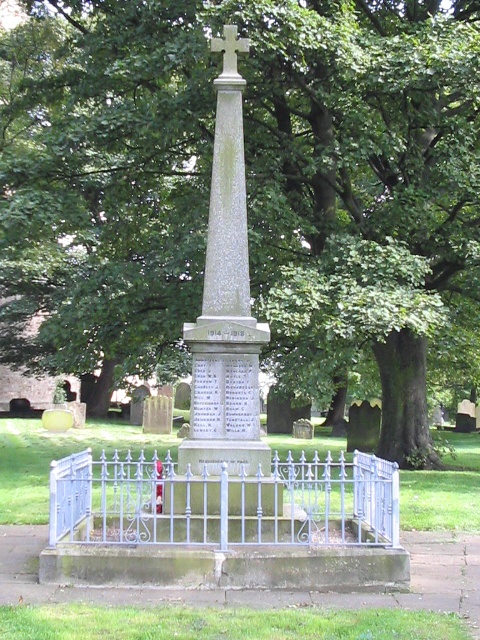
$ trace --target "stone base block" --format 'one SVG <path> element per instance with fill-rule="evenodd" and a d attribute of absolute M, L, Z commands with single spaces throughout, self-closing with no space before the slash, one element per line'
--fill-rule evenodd
<path fill-rule="evenodd" d="M 221 467 L 223 462 L 227 462 L 229 475 L 240 475 L 244 463 L 246 475 L 254 476 L 258 473 L 258 464 L 261 464 L 262 473 L 266 476 L 270 475 L 271 463 L 271 450 L 269 446 L 260 440 L 213 440 L 185 439 L 178 448 L 178 474 L 185 474 L 189 463 L 191 472 L 195 475 L 203 474 L 205 464 L 210 475 L 217 476 L 221 475 Z"/>
<path fill-rule="evenodd" d="M 283 493 L 284 485 L 280 482 L 276 482 L 266 477 L 260 486 L 261 493 L 259 497 L 259 486 L 256 482 L 252 484 L 230 481 L 228 489 L 228 515 L 240 516 L 242 512 L 242 504 L 245 516 L 257 516 L 257 506 L 261 504 L 262 516 L 272 516 L 276 514 L 283 514 Z M 189 506 L 193 515 L 201 515 L 206 512 L 211 516 L 216 516 L 220 514 L 220 484 L 217 479 L 213 482 L 205 483 L 201 477 L 195 476 L 188 485 L 189 495 Z M 172 483 L 166 478 L 163 491 L 164 513 L 185 514 L 187 502 L 187 484 L 174 481 L 174 487 L 173 509 L 171 509 L 172 495 Z"/>
<path fill-rule="evenodd" d="M 408 590 L 410 578 L 410 557 L 404 549 L 366 548 L 334 548 L 312 549 L 308 547 L 244 547 L 225 553 L 206 548 L 153 546 L 130 548 L 110 546 L 88 547 L 74 544 L 54 549 L 46 549 L 40 554 L 39 583 L 86 585 L 152 585 L 172 588 L 219 589 L 273 589 L 345 592 L 366 591 L 386 592 Z"/>

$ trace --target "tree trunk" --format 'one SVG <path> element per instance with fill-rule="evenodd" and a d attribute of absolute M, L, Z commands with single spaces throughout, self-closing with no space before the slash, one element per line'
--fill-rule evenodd
<path fill-rule="evenodd" d="M 104 359 L 102 365 L 100 374 L 87 400 L 87 413 L 88 417 L 106 418 L 108 414 L 112 392 L 113 392 L 115 367 L 119 362 L 115 359 Z"/>
<path fill-rule="evenodd" d="M 440 458 L 434 449 L 434 444 L 429 430 L 426 396 L 426 372 L 427 338 L 416 336 L 410 329 L 403 329 L 399 332 L 391 332 L 384 343 L 378 342 L 374 343 L 373 350 L 380 372 L 382 388 L 382 425 L 377 455 L 391 461 L 395 461 L 403 468 L 443 468 Z"/>
<path fill-rule="evenodd" d="M 342 374 L 334 376 L 333 380 L 335 388 L 334 394 L 332 398 L 324 424 L 324 426 L 333 426 L 338 425 L 344 421 L 346 399 L 347 395 L 347 378 L 346 374 Z"/>

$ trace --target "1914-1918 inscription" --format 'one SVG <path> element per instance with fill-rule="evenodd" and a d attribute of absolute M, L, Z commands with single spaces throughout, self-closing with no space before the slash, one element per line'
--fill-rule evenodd
<path fill-rule="evenodd" d="M 218 438 L 241 439 L 259 439 L 259 400 L 258 377 L 258 359 L 254 356 L 243 355 L 236 357 L 232 355 L 205 355 L 194 357 L 193 368 L 194 401 L 193 406 L 193 438 L 213 439 Z"/>

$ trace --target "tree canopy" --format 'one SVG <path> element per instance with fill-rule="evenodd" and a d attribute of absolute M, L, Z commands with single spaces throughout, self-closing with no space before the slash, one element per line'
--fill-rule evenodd
<path fill-rule="evenodd" d="M 456 315 L 464 304 L 474 315 L 480 298 L 479 281 L 479 47 L 479 9 L 474 1 L 396 0 L 212 2 L 89 2 L 24 2 L 33 18 L 13 32 L 2 34 L 2 145 L 1 175 L 4 197 L 0 207 L 2 258 L 1 296 L 23 296 L 2 309 L 11 330 L 18 336 L 22 320 L 39 310 L 47 317 L 38 338 L 19 342 L 28 361 L 53 370 L 62 365 L 74 373 L 86 372 L 104 359 L 123 364 L 125 373 L 148 369 L 166 345 L 178 341 L 182 322 L 197 317 L 200 302 L 213 128 L 214 102 L 211 82 L 217 70 L 207 50 L 207 38 L 230 22 L 251 39 L 253 55 L 240 68 L 248 83 L 245 98 L 245 125 L 252 287 L 258 310 L 269 317 L 274 337 L 267 358 L 297 391 L 327 395 L 337 371 L 370 372 L 374 355 L 380 374 L 385 412 L 380 453 L 405 465 L 412 459 L 439 464 L 428 431 L 425 370 L 428 342 L 452 350 Z M 421 360 L 406 366 L 405 354 L 413 350 L 423 353 Z M 399 372 L 394 386 L 387 378 L 391 369 Z"/>

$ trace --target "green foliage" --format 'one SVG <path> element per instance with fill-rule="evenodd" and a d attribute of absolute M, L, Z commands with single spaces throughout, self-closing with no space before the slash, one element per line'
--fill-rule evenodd
<path fill-rule="evenodd" d="M 178 344 L 183 321 L 195 319 L 200 310 L 214 106 L 211 82 L 219 66 L 208 53 L 206 36 L 232 21 L 252 39 L 253 56 L 240 67 L 248 82 L 245 98 L 245 129 L 253 296 L 257 309 L 268 314 L 275 334 L 264 362 L 291 387 L 327 401 L 339 372 L 372 388 L 379 386 L 369 350 L 370 344 L 405 328 L 430 339 L 438 354 L 429 361 L 438 373 L 446 360 L 450 378 L 462 346 L 454 337 L 460 297 L 470 300 L 463 331 L 472 337 L 462 378 L 476 380 L 477 360 L 472 329 L 480 298 L 478 57 L 480 48 L 478 11 L 473 1 L 456 0 L 447 8 L 442 3 L 362 2 L 236 2 L 88 2 L 64 0 L 61 11 L 51 12 L 52 3 L 24 2 L 36 17 L 11 34 L 2 33 L 0 41 L 2 149 L 0 176 L 4 197 L 0 203 L 0 297 L 24 296 L 1 311 L 9 326 L 0 337 L 3 362 L 24 362 L 35 369 L 79 373 L 93 370 L 104 357 L 120 362 L 124 373 L 151 374 L 168 345 Z M 21 333 L 35 312 L 47 314 L 37 340 Z"/>
<path fill-rule="evenodd" d="M 62 383 L 57 383 L 56 387 L 55 387 L 52 401 L 56 404 L 59 404 L 67 402 L 67 396 L 66 392 Z"/>

